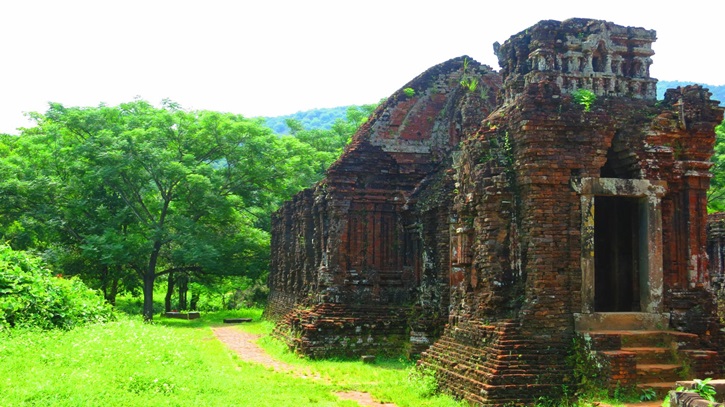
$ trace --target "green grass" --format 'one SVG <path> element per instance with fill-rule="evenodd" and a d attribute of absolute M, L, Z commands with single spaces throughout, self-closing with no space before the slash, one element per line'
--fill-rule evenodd
<path fill-rule="evenodd" d="M 80 327 L 70 331 L 11 330 L 0 334 L 0 407 L 29 406 L 292 406 L 328 406 L 355 407 L 358 403 L 338 399 L 334 392 L 352 390 L 369 392 L 379 401 L 394 403 L 398 406 L 459 407 L 466 405 L 442 394 L 435 394 L 435 384 L 431 376 L 417 371 L 413 362 L 403 359 L 381 359 L 371 365 L 355 360 L 308 360 L 291 353 L 283 344 L 269 336 L 274 324 L 261 319 L 261 309 L 203 313 L 198 320 L 181 320 L 155 316 L 155 324 L 143 324 L 139 315 L 122 315 L 119 321 Z M 308 378 L 301 378 L 289 373 L 279 373 L 265 367 L 243 361 L 215 338 L 210 327 L 222 325 L 223 318 L 253 318 L 254 322 L 238 325 L 237 329 L 262 335 L 259 344 L 272 356 L 307 373 Z M 578 402 L 570 406 L 590 406 L 592 402 Z"/>
<path fill-rule="evenodd" d="M 381 400 L 393 402 L 400 406 L 458 406 L 452 399 L 442 396 L 427 397 L 421 389 L 427 384 L 419 378 L 409 379 L 413 364 L 405 361 L 385 360 L 373 366 L 351 361 L 307 361 L 287 352 L 279 342 L 269 339 L 262 340 L 264 346 L 287 363 L 298 365 L 313 371 L 320 379 L 300 378 L 288 373 L 278 373 L 264 367 L 242 361 L 213 336 L 210 327 L 229 317 L 252 317 L 256 321 L 238 328 L 263 335 L 271 330 L 272 323 L 260 320 L 261 310 L 202 313 L 201 320 L 179 320 L 157 317 L 154 324 L 143 324 L 138 316 L 122 316 L 119 321 L 82 327 L 69 331 L 48 331 L 14 330 L 0 335 L 0 406 L 259 406 L 356 406 L 356 402 L 339 400 L 333 392 L 346 389 L 368 391 Z"/>
<path fill-rule="evenodd" d="M 301 358 L 291 352 L 280 342 L 266 335 L 258 342 L 270 355 L 303 371 L 310 371 L 331 383 L 339 390 L 356 390 L 371 393 L 378 401 L 395 403 L 398 407 L 417 406 L 464 406 L 447 395 L 439 394 L 434 394 L 435 386 L 431 376 L 422 374 L 414 369 L 414 362 L 403 359 L 380 359 L 374 364 L 366 364 L 356 360 L 311 360 Z"/>

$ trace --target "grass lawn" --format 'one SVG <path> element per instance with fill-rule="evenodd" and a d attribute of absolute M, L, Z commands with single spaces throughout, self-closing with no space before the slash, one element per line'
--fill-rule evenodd
<path fill-rule="evenodd" d="M 321 379 L 300 378 L 284 373 L 276 373 L 264 367 L 242 361 L 214 337 L 210 327 L 229 317 L 253 317 L 257 321 L 238 328 L 266 335 L 271 329 L 272 324 L 259 320 L 261 310 L 209 313 L 193 321 L 158 318 L 155 324 L 144 324 L 138 316 L 122 316 L 120 321 L 83 327 L 68 331 L 16 331 L 0 333 L 0 407 L 21 406 L 342 406 L 357 406 L 356 402 L 339 400 L 333 392 L 350 389 L 369 392 L 382 401 L 392 402 L 400 406 L 462 406 L 448 396 L 431 396 L 432 385 L 429 378 L 414 374 L 411 361 L 385 360 L 373 365 L 366 365 L 358 361 L 307 361 L 290 354 L 278 341 L 263 337 L 260 342 L 270 353 L 286 362 L 315 372 Z"/>

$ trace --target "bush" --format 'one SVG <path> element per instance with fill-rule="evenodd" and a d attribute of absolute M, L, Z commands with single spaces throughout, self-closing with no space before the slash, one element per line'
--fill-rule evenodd
<path fill-rule="evenodd" d="M 41 259 L 23 251 L 15 251 L 6 245 L 0 245 L 0 330 L 16 327 L 34 327 L 44 329 L 51 329 L 55 328 L 70 329 L 76 326 L 93 322 L 103 322 L 115 319 L 111 306 L 107 304 L 99 293 L 90 289 L 82 282 L 76 278 L 65 278 L 61 275 L 54 276 Z"/>

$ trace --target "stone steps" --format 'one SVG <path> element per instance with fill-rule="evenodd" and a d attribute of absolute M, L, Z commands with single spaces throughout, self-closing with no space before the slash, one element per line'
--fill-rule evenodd
<path fill-rule="evenodd" d="M 637 378 L 638 384 L 642 384 L 664 382 L 674 382 L 681 379 L 680 373 L 682 369 L 682 364 L 641 364 L 637 363 Z"/>
<path fill-rule="evenodd" d="M 682 358 L 687 356 L 688 349 L 697 349 L 698 337 L 694 334 L 666 330 L 646 329 L 631 329 L 638 317 L 631 315 L 625 315 L 620 318 L 614 314 L 601 319 L 612 322 L 609 326 L 616 329 L 603 329 L 589 330 L 581 333 L 592 338 L 593 348 L 604 355 L 626 357 L 634 357 L 636 362 L 633 366 L 635 371 L 630 370 L 629 377 L 633 379 L 638 389 L 653 389 L 659 399 L 665 397 L 668 391 L 675 388 L 675 382 L 681 379 L 683 371 Z M 629 329 L 620 329 L 625 326 Z"/>
<path fill-rule="evenodd" d="M 662 347 L 622 347 L 621 351 L 631 352 L 636 354 L 636 359 L 638 364 L 650 364 L 665 363 L 671 361 L 673 357 L 673 349 Z"/>
<path fill-rule="evenodd" d="M 666 347 L 676 345 L 680 349 L 689 349 L 696 346 L 698 337 L 694 334 L 673 331 L 651 330 L 599 330 L 583 332 L 596 341 L 596 339 L 606 340 L 612 337 L 618 337 L 620 341 L 620 347 Z"/>

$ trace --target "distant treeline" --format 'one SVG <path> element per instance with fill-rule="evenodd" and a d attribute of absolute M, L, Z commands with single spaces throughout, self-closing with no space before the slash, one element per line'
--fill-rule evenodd
<path fill-rule="evenodd" d="M 278 134 L 290 134 L 290 130 L 286 123 L 286 119 L 293 119 L 299 122 L 305 130 L 309 130 L 320 129 L 328 131 L 337 119 L 345 120 L 348 106 L 338 106 L 340 107 L 312 109 L 282 116 L 270 117 L 265 117 L 266 125 Z M 665 90 L 669 88 L 683 87 L 695 83 L 687 81 L 664 81 L 660 80 L 657 85 L 657 99 L 663 99 Z M 717 86 L 703 84 L 712 94 L 712 99 L 720 101 L 721 105 L 725 106 L 725 85 Z"/>
<path fill-rule="evenodd" d="M 311 130 L 317 129 L 324 130 L 329 130 L 333 124 L 338 119 L 345 120 L 347 112 L 348 106 L 340 106 L 340 107 L 312 109 L 282 116 L 270 117 L 265 117 L 266 125 L 278 134 L 290 134 L 291 132 L 286 123 L 286 119 L 293 119 L 300 123 L 304 129 Z"/>

